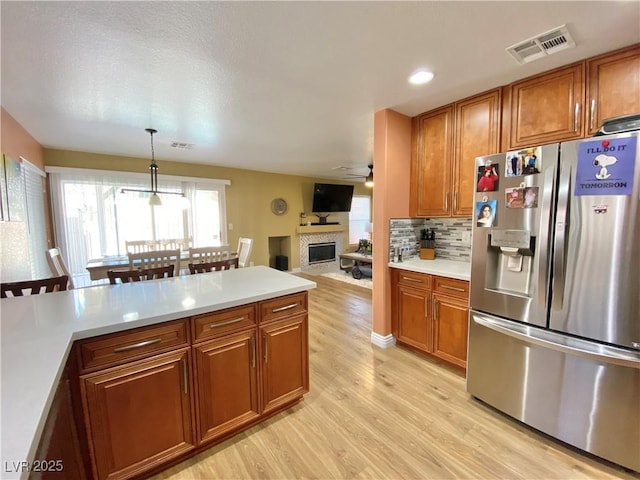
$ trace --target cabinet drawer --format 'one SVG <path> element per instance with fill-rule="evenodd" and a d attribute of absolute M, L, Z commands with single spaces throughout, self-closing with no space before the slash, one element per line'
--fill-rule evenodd
<path fill-rule="evenodd" d="M 256 309 L 255 304 L 250 304 L 239 307 L 235 307 L 215 312 L 194 317 L 192 321 L 193 323 L 193 337 L 195 342 L 216 337 L 233 331 L 237 331 L 248 327 L 252 327 L 256 325 Z"/>
<path fill-rule="evenodd" d="M 303 292 L 265 301 L 259 303 L 260 317 L 260 321 L 265 322 L 288 317 L 307 310 L 307 292 Z"/>
<path fill-rule="evenodd" d="M 431 275 L 397 269 L 397 281 L 398 285 L 410 286 L 427 290 L 431 290 Z"/>
<path fill-rule="evenodd" d="M 466 281 L 436 276 L 434 282 L 434 291 L 440 293 L 461 298 L 468 300 L 469 296 L 469 282 Z"/>
<path fill-rule="evenodd" d="M 79 341 L 78 346 L 81 365 L 79 366 L 83 372 L 91 370 L 113 366 L 166 351 L 186 346 L 189 344 L 187 329 L 187 319 L 136 329 L 102 336 L 88 340 Z"/>

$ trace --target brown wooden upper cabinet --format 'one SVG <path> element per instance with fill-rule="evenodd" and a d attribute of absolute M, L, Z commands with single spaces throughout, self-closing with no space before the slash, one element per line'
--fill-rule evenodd
<path fill-rule="evenodd" d="M 510 130 L 508 149 L 513 149 L 535 145 L 582 138 L 584 134 L 583 110 L 585 94 L 584 63 L 579 63 L 531 77 L 507 86 L 510 100 Z"/>
<path fill-rule="evenodd" d="M 499 153 L 500 149 L 501 101 L 501 89 L 496 89 L 492 91 L 455 103 L 455 145 L 452 188 L 453 194 L 452 217 L 472 217 L 474 196 L 477 175 L 475 169 L 475 158 L 484 155 Z"/>
<path fill-rule="evenodd" d="M 410 215 L 414 217 L 470 217 L 473 212 L 473 193 L 476 180 L 475 161 L 476 156 L 498 153 L 500 149 L 501 99 L 501 89 L 496 89 L 415 117 L 413 123 L 413 132 L 410 209 Z"/>
<path fill-rule="evenodd" d="M 640 45 L 636 45 L 610 54 L 603 55 L 587 60 L 587 102 L 586 115 L 587 135 L 592 135 L 599 129 L 604 119 L 640 112 Z"/>
<path fill-rule="evenodd" d="M 413 117 L 410 207 L 410 217 L 471 217 L 473 213 L 473 196 L 477 179 L 475 168 L 475 157 L 528 147 L 583 138 L 595 134 L 604 119 L 640 112 L 640 43 L 629 47 L 536 75 Z"/>
<path fill-rule="evenodd" d="M 450 215 L 451 173 L 453 142 L 453 119 L 454 111 L 453 104 L 414 118 L 412 129 L 413 145 L 413 156 L 411 164 L 410 203 L 410 215 L 416 217 L 441 217 Z"/>

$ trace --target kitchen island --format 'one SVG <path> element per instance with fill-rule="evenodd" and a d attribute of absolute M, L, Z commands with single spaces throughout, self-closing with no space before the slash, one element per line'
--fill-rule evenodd
<path fill-rule="evenodd" d="M 231 311 L 236 307 L 255 305 L 256 316 L 260 316 L 259 308 L 269 300 L 297 294 L 306 301 L 306 291 L 315 287 L 315 283 L 292 275 L 262 266 L 219 272 L 182 276 L 166 279 L 112 286 L 107 285 L 41 295 L 4 299 L 0 303 L 0 312 L 2 375 L 1 409 L 2 441 L 2 478 L 25 478 L 29 475 L 22 462 L 32 465 L 57 386 L 75 342 L 95 337 L 138 329 L 172 321 L 206 317 L 214 312 Z M 195 355 L 188 350 L 196 346 L 183 349 L 188 360 Z M 187 340 L 192 335 L 185 322 Z M 306 328 L 306 310 L 304 319 Z"/>

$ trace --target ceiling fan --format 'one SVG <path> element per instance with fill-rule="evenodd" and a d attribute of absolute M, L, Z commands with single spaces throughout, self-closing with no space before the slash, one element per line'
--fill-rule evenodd
<path fill-rule="evenodd" d="M 374 183 L 373 176 L 373 165 L 371 162 L 368 166 L 369 170 L 369 173 L 365 175 L 346 174 L 345 180 L 349 180 L 357 178 L 361 178 L 365 179 L 365 186 L 369 187 L 373 187 Z"/>

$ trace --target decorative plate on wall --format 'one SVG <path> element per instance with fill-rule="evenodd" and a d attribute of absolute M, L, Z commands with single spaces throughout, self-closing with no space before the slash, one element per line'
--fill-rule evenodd
<path fill-rule="evenodd" d="M 275 198 L 271 203 L 271 209 L 274 214 L 279 215 L 286 213 L 288 206 L 286 201 L 282 198 Z"/>

